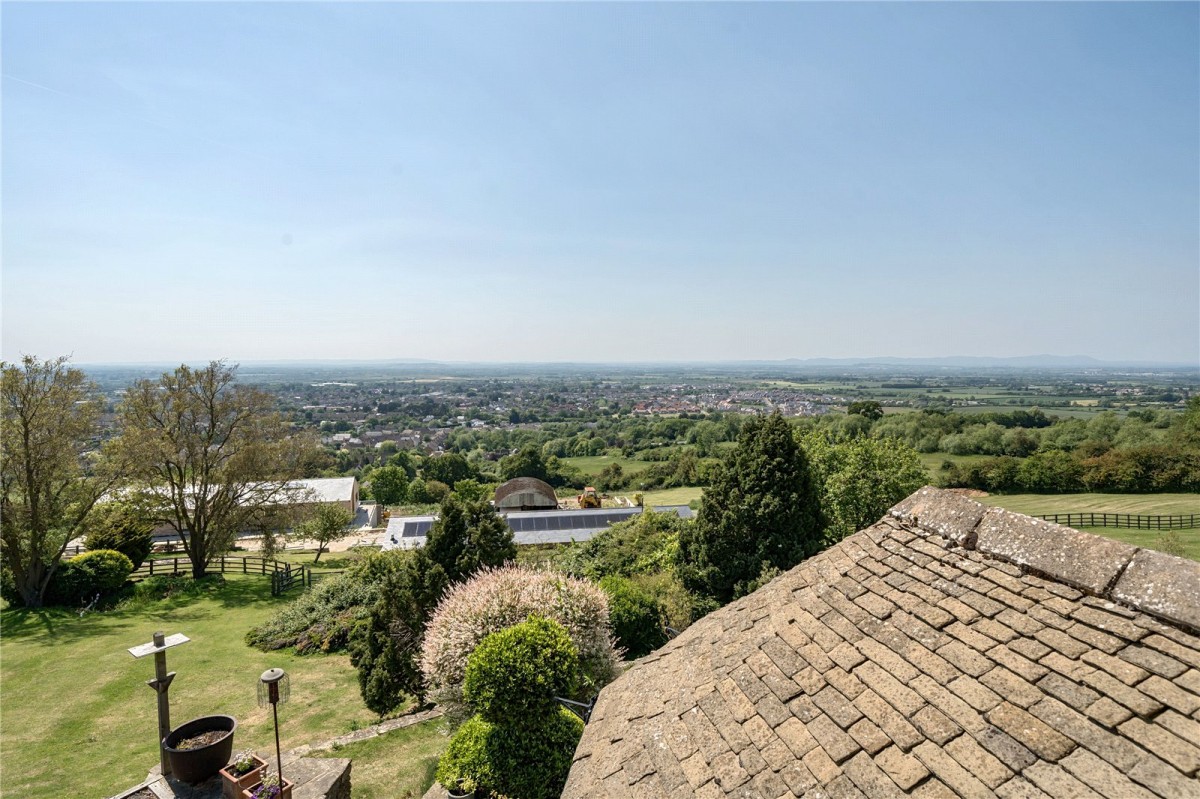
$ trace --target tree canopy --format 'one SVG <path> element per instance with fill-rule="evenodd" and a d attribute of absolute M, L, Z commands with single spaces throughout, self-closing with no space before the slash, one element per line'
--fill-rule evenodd
<path fill-rule="evenodd" d="M 10 572 L 21 601 L 29 607 L 39 607 L 69 541 L 77 536 L 96 502 L 114 484 L 116 471 L 105 471 L 87 459 L 99 440 L 98 421 L 104 405 L 93 395 L 94 389 L 80 370 L 68 366 L 66 357 L 45 361 L 26 355 L 20 364 L 0 363 L 0 414 L 0 550 L 5 568 Z"/>
<path fill-rule="evenodd" d="M 206 367 L 197 370 L 185 365 L 155 381 L 142 380 L 131 386 L 119 410 L 122 433 L 117 445 L 136 485 L 135 497 L 150 516 L 176 530 L 191 561 L 193 577 L 203 577 L 211 560 L 229 550 L 241 530 L 265 525 L 263 519 L 303 502 L 302 491 L 293 481 L 300 476 L 302 462 L 311 441 L 295 434 L 276 411 L 273 396 L 259 389 L 235 383 L 236 367 L 213 361 Z"/>

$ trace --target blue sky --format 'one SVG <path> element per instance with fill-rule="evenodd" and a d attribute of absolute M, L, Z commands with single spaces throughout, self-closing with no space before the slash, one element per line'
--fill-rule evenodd
<path fill-rule="evenodd" d="M 501 4 L 4 3 L 2 10 L 3 356 L 72 354 L 77 362 L 419 357 L 458 360 L 698 360 L 806 357 L 1064 354 L 1196 363 L 1200 356 L 1200 3 Z"/>

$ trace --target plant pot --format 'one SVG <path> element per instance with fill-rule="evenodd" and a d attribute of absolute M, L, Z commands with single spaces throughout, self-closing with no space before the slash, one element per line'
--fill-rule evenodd
<path fill-rule="evenodd" d="M 162 743 L 174 776 L 185 783 L 198 784 L 216 775 L 229 761 L 232 755 L 234 732 L 238 723 L 233 717 L 225 715 L 214 715 L 193 719 L 174 729 L 163 739 Z M 181 750 L 174 747 L 181 741 L 210 731 L 225 731 L 230 734 L 211 744 L 193 749 Z"/>
<path fill-rule="evenodd" d="M 453 787 L 449 787 L 443 786 L 447 792 L 448 799 L 475 799 L 475 788 L 465 788 L 460 781 Z"/>
<path fill-rule="evenodd" d="M 222 794 L 225 799 L 241 799 L 244 790 L 259 783 L 263 775 L 263 772 L 267 765 L 266 761 L 254 755 L 255 767 L 240 776 L 232 773 L 232 764 L 220 770 L 222 781 Z"/>
<path fill-rule="evenodd" d="M 292 799 L 292 792 L 294 787 L 294 783 L 286 778 L 284 778 L 280 799 Z M 258 789 L 261 785 L 261 780 L 252 786 L 243 790 L 240 799 L 254 799 L 254 791 Z"/>

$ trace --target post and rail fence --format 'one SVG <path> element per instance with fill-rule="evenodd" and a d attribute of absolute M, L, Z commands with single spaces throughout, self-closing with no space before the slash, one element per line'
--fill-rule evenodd
<path fill-rule="evenodd" d="M 298 585 L 303 587 L 312 585 L 314 578 L 313 570 L 302 564 L 292 564 L 260 557 L 224 555 L 214 559 L 208 564 L 208 571 L 222 573 L 258 574 L 271 577 L 271 595 L 279 595 Z M 130 575 L 131 580 L 161 575 L 191 574 L 191 562 L 187 557 L 149 559 Z"/>
<path fill-rule="evenodd" d="M 1152 530 L 1166 530 L 1195 528 L 1200 526 L 1200 514 L 1176 515 L 1147 515 L 1095 512 L 1073 512 L 1066 513 L 1039 515 L 1037 518 L 1072 527 L 1089 527 L 1122 528 Z"/>

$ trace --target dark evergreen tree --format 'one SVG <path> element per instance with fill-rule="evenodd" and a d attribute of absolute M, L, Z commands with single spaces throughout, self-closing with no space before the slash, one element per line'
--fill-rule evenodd
<path fill-rule="evenodd" d="M 466 501 L 451 493 L 442 503 L 438 518 L 430 529 L 424 549 L 432 561 L 441 565 L 451 582 L 458 582 L 482 567 L 500 565 L 517 557 L 512 532 L 505 520 L 496 513 L 486 499 Z"/>
<path fill-rule="evenodd" d="M 449 582 L 442 567 L 430 559 L 423 549 L 410 552 L 389 552 L 376 556 L 365 568 L 364 580 L 378 581 L 379 596 L 369 616 L 356 630 L 351 642 L 351 663 L 357 670 L 361 693 L 367 707 L 382 715 L 394 710 L 410 695 L 420 702 L 424 702 L 424 686 L 419 660 L 423 636 L 427 622 Z"/>
<path fill-rule="evenodd" d="M 722 465 L 712 486 L 705 492 L 696 523 L 680 532 L 679 575 L 688 589 L 725 603 L 754 589 L 760 576 L 787 569 L 821 549 L 824 523 L 819 501 L 819 494 L 806 457 L 793 435 L 793 429 L 778 412 L 768 417 L 755 419 L 744 425 L 736 449 Z"/>

